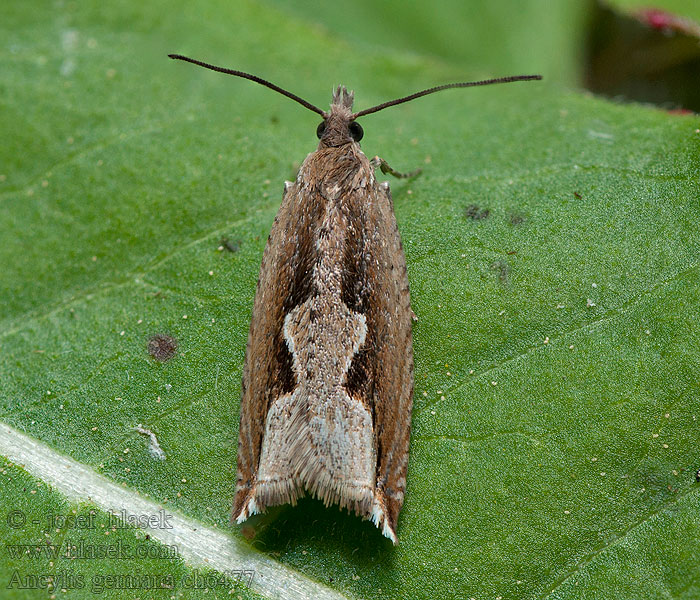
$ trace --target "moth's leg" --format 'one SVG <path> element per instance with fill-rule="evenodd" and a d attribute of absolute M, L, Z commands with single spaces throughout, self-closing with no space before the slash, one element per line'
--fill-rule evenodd
<path fill-rule="evenodd" d="M 408 173 L 402 173 L 395 170 L 383 159 L 379 156 L 375 156 L 371 161 L 372 166 L 375 168 L 379 167 L 382 173 L 391 175 L 398 178 L 408 178 L 416 176 L 421 173 L 421 168 L 417 169 Z"/>

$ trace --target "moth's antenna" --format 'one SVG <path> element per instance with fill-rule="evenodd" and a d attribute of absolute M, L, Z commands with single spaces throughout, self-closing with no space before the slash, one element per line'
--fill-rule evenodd
<path fill-rule="evenodd" d="M 455 83 L 442 85 L 430 88 L 395 100 L 389 101 L 353 114 L 352 117 L 353 120 L 359 117 L 379 111 L 391 106 L 407 102 L 414 99 L 446 89 L 455 88 L 480 86 L 493 84 L 532 80 L 542 80 L 542 75 L 521 75 L 519 76 L 511 76 L 471 82 Z"/>
<path fill-rule="evenodd" d="M 240 71 L 220 67 L 190 58 L 177 54 L 169 54 L 169 58 L 189 62 L 206 68 L 215 71 L 240 77 L 251 80 L 272 89 L 289 98 L 295 101 L 325 118 L 324 111 L 294 94 L 266 80 L 254 75 Z"/>

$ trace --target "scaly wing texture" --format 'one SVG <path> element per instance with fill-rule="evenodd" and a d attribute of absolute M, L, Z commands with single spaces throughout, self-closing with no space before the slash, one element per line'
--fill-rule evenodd
<path fill-rule="evenodd" d="M 287 188 L 265 250 L 255 301 L 244 370 L 238 464 L 238 483 L 233 516 L 240 521 L 270 505 L 295 501 L 305 488 L 325 501 L 338 503 L 373 521 L 394 541 L 396 521 L 403 501 L 411 413 L 412 375 L 411 312 L 405 261 L 387 184 L 377 186 L 370 164 L 355 144 L 337 148 L 323 148 L 307 157 L 296 183 Z M 288 316 L 308 312 L 313 300 L 326 294 L 331 310 L 357 326 L 355 345 L 324 335 L 329 329 L 306 330 Z M 337 402 L 347 426 L 340 428 L 341 445 L 348 454 L 339 462 L 330 444 L 319 443 L 318 413 L 332 413 L 327 405 Z M 336 356 L 345 366 L 333 375 L 336 362 L 327 363 L 322 374 L 335 391 L 326 395 L 311 384 L 320 377 L 311 366 L 318 352 Z M 294 348 L 294 339 L 307 339 L 314 351 L 299 364 L 303 352 Z M 370 440 L 372 448 L 358 449 L 359 440 Z M 295 422 L 294 436 L 288 431 L 290 419 Z M 281 450 L 270 452 L 272 438 Z M 311 463 L 319 447 L 323 456 Z M 265 473 L 258 483 L 259 468 Z"/>
<path fill-rule="evenodd" d="M 275 219 L 264 252 L 255 298 L 243 372 L 240 429 L 239 433 L 237 489 L 234 501 L 233 518 L 247 517 L 245 506 L 255 486 L 267 413 L 275 399 L 294 390 L 296 381 L 293 370 L 293 360 L 284 338 L 283 327 L 285 316 L 310 295 L 312 266 L 317 255 L 311 235 L 323 209 L 320 204 L 302 203 L 296 186 L 286 186 L 281 206 Z"/>
<path fill-rule="evenodd" d="M 355 277 L 357 290 L 362 290 L 355 295 L 358 309 L 366 315 L 368 326 L 368 338 L 353 362 L 348 377 L 348 388 L 352 396 L 371 399 L 377 452 L 375 500 L 371 518 L 382 530 L 384 534 L 396 542 L 395 530 L 405 491 L 413 391 L 413 355 L 411 330 L 412 316 L 405 258 L 394 214 L 388 183 L 377 186 L 376 200 L 371 205 L 372 221 L 376 226 L 369 231 L 366 238 L 363 264 L 358 261 L 356 275 L 348 272 L 348 278 Z"/>

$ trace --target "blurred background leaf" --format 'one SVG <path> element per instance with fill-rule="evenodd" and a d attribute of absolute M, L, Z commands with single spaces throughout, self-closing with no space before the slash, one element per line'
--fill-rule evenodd
<path fill-rule="evenodd" d="M 449 0 L 433 3 L 410 0 L 401 3 L 361 0 L 347 4 L 341 11 L 334 5 L 303 0 L 291 3 L 274 0 L 275 4 L 288 14 L 318 25 L 332 37 L 362 44 L 363 49 L 384 53 L 388 46 L 415 56 L 430 57 L 479 74 L 510 73 L 545 73 L 549 79 L 574 84 L 580 80 L 586 25 L 593 3 L 568 0 L 554 3 L 543 0 L 531 0 L 516 4 L 509 0 L 465 2 Z"/>
<path fill-rule="evenodd" d="M 700 111 L 700 87 L 696 83 L 700 77 L 700 4 L 673 0 L 658 3 L 652 7 L 637 0 L 619 0 L 614 2 L 600 2 L 594 11 L 589 37 L 585 81 L 586 87 L 595 92 L 637 101 L 654 103 L 672 110 Z"/>

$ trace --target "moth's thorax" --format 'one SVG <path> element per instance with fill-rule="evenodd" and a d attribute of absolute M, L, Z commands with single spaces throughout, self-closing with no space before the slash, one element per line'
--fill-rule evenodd
<path fill-rule="evenodd" d="M 307 156 L 298 173 L 296 184 L 300 190 L 307 190 L 321 193 L 315 197 L 317 201 L 340 201 L 344 203 L 365 202 L 367 198 L 364 193 L 358 195 L 356 191 L 363 189 L 369 190 L 377 186 L 373 168 L 357 142 L 351 141 L 339 146 L 327 146 L 320 144 L 318 149 Z"/>
<path fill-rule="evenodd" d="M 320 139 L 319 145 L 319 149 L 326 147 L 338 147 L 346 144 L 355 143 L 350 133 L 349 128 L 352 118 L 352 108 L 354 100 L 354 92 L 348 92 L 344 86 L 338 86 L 333 94 L 330 110 L 324 114 L 325 128 L 324 132 Z"/>

